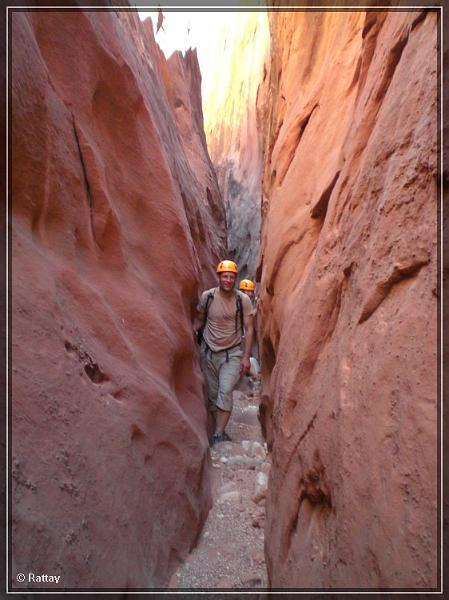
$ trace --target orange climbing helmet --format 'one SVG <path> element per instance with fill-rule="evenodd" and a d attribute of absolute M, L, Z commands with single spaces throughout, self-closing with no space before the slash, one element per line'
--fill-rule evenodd
<path fill-rule="evenodd" d="M 245 279 L 241 280 L 239 285 L 239 289 L 245 291 L 253 291 L 255 290 L 255 286 L 254 282 L 248 279 Z"/>
<path fill-rule="evenodd" d="M 228 272 L 232 272 L 236 274 L 238 273 L 238 269 L 236 263 L 230 260 L 222 260 L 217 266 L 216 272 L 219 273 Z"/>

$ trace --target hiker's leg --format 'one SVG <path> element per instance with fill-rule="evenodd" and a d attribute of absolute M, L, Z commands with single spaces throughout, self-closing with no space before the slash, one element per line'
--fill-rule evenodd
<path fill-rule="evenodd" d="M 223 433 L 229 420 L 231 413 L 231 411 L 227 411 L 217 408 L 216 415 L 216 419 L 215 432 L 218 433 Z"/>
<path fill-rule="evenodd" d="M 218 392 L 218 381 L 219 373 L 217 363 L 214 359 L 215 355 L 202 349 L 200 357 L 201 368 L 204 375 L 207 398 L 207 413 L 208 417 L 207 424 L 207 432 L 209 437 L 213 434 L 216 428 L 216 415 L 217 409 L 216 404 L 216 400 Z"/>
<path fill-rule="evenodd" d="M 217 419 L 216 432 L 222 434 L 229 420 L 232 410 L 233 402 L 232 393 L 240 378 L 240 366 L 243 353 L 240 349 L 232 351 L 228 351 L 228 361 L 225 356 L 221 362 L 219 370 L 219 382 L 217 400 L 216 404 L 218 409 L 217 414 Z"/>
<path fill-rule="evenodd" d="M 218 410 L 214 404 L 209 403 L 207 413 L 207 432 L 208 438 L 210 438 L 216 430 L 217 416 L 217 412 Z"/>
<path fill-rule="evenodd" d="M 219 371 L 217 363 L 214 359 L 215 355 L 207 351 L 201 353 L 200 360 L 201 368 L 205 378 L 209 408 L 215 405 L 217 397 L 219 384 Z"/>

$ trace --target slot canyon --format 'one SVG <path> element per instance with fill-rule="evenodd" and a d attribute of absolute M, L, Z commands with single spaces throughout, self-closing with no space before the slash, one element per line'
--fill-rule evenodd
<path fill-rule="evenodd" d="M 154 19 L 110 5 L 107 10 L 18 8 L 10 11 L 10 287 L 9 584 L 11 591 L 121 590 L 182 589 L 187 571 L 181 571 L 206 541 L 206 526 L 221 505 L 215 490 L 220 471 L 235 479 L 221 489 L 229 503 L 266 472 L 268 484 L 261 497 L 247 500 L 257 517 L 247 530 L 258 536 L 263 577 L 222 579 L 220 588 L 438 591 L 440 583 L 439 312 L 439 254 L 438 221 L 442 180 L 439 162 L 439 10 L 422 8 L 403 10 L 258 10 L 235 13 L 209 42 L 210 73 L 206 82 L 199 51 L 194 47 L 164 55 Z M 239 264 L 239 276 L 255 280 L 258 299 L 257 325 L 260 371 L 256 386 L 235 391 L 233 443 L 209 445 L 204 383 L 192 324 L 200 292 L 217 285 L 216 264 L 227 257 Z M 246 444 L 237 419 L 250 407 L 255 441 Z M 62 583 L 19 581 L 17 573 L 58 574 Z M 257 448 L 240 470 L 234 450 L 238 445 Z M 224 510 L 224 528 L 238 527 Z M 164 10 L 164 28 L 169 32 L 171 12 Z"/>

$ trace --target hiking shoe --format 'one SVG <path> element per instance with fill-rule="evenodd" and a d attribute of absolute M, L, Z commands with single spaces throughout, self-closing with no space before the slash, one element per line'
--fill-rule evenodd
<path fill-rule="evenodd" d="M 211 439 L 211 446 L 216 443 L 225 441 L 223 434 L 219 433 L 214 433 Z"/>

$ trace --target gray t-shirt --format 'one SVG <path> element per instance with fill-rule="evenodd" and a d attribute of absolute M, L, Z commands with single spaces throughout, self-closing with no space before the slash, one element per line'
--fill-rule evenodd
<path fill-rule="evenodd" d="M 218 351 L 238 345 L 241 340 L 241 323 L 240 316 L 238 314 L 236 331 L 236 313 L 237 309 L 236 294 L 239 294 L 242 300 L 242 305 L 244 318 L 254 314 L 254 309 L 250 300 L 246 295 L 237 290 L 233 293 L 229 295 L 222 293 L 219 288 L 213 288 L 203 292 L 200 298 L 197 308 L 201 319 L 203 318 L 206 304 L 209 293 L 214 293 L 214 299 L 209 301 L 207 322 L 203 332 L 203 336 L 205 341 L 212 351 Z"/>

